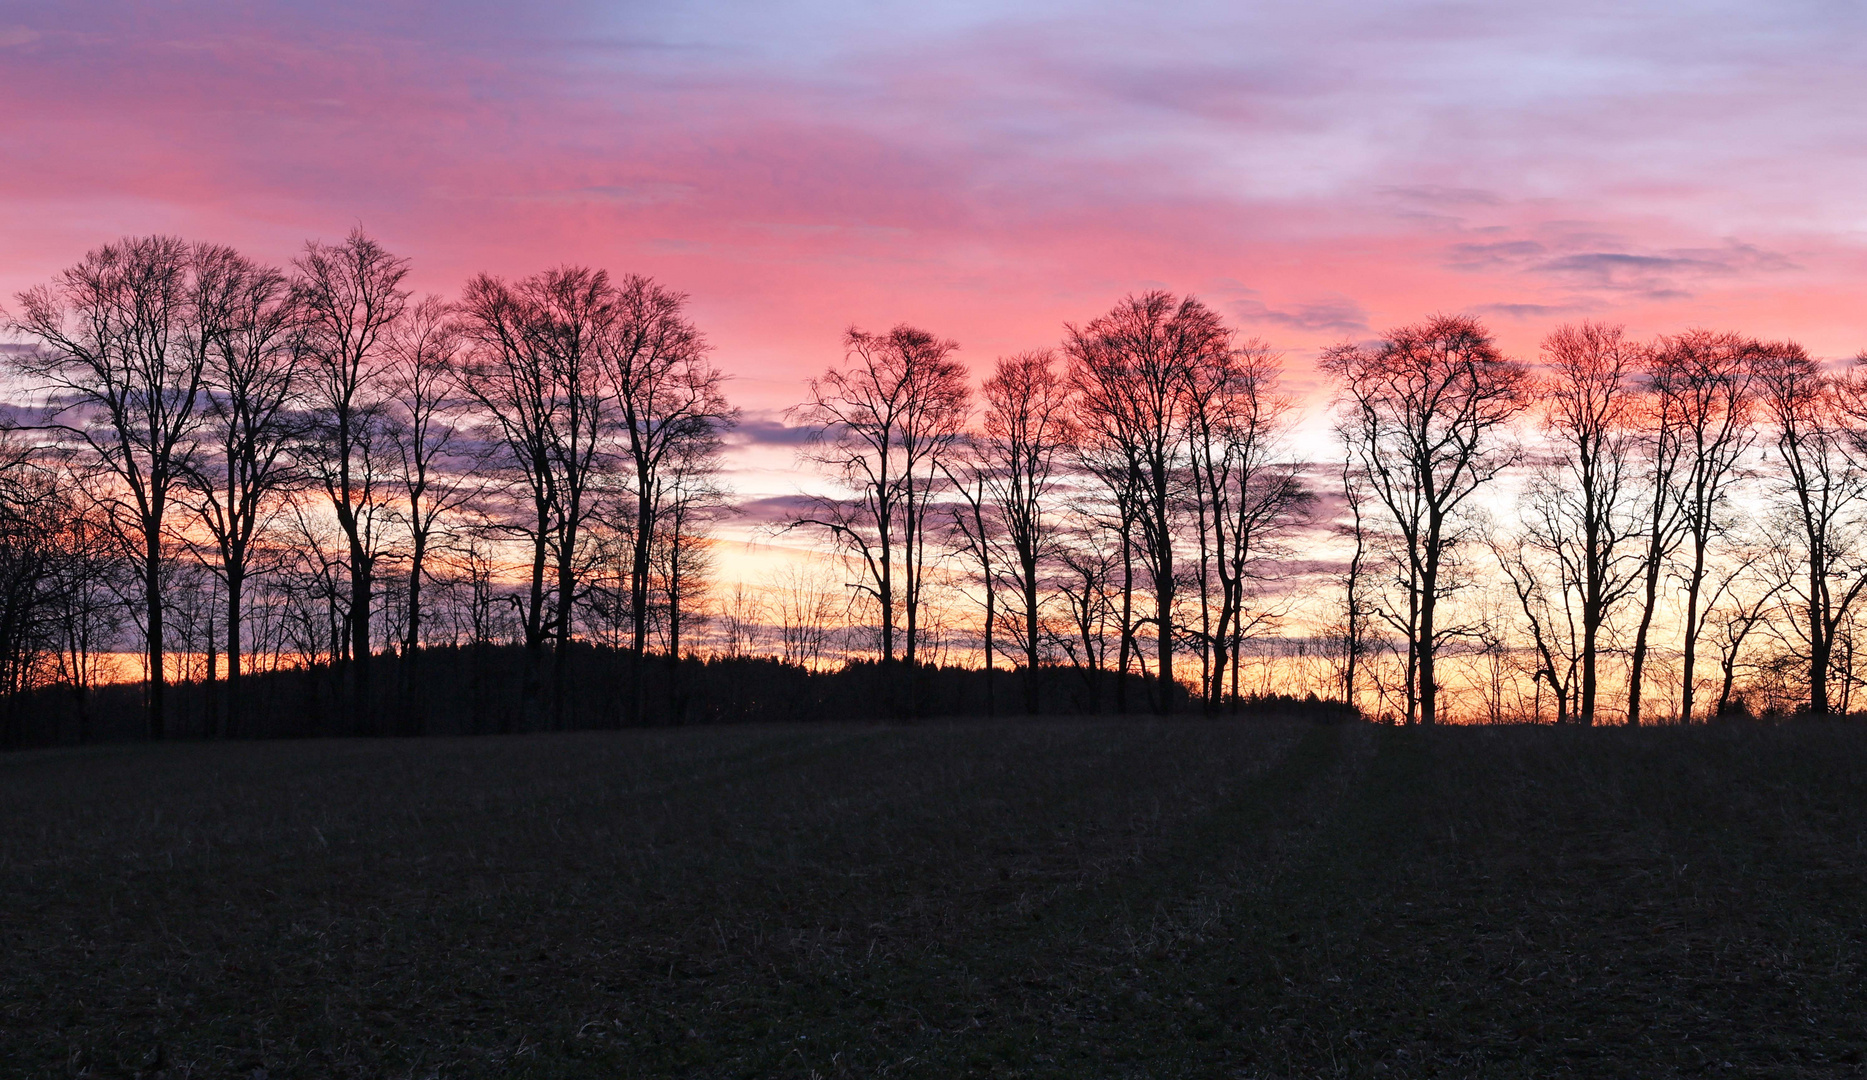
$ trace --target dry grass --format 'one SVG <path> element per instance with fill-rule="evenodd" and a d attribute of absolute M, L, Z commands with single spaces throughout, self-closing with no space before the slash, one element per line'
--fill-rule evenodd
<path fill-rule="evenodd" d="M 1240 1076 L 1857 1075 L 1867 1039 L 1867 730 L 1849 727 L 1575 732 L 1522 729 L 1415 732 L 1303 725 L 1062 721 L 987 725 L 752 727 L 458 740 L 193 745 L 24 754 L 0 760 L 0 1072 L 55 1076 Z"/>

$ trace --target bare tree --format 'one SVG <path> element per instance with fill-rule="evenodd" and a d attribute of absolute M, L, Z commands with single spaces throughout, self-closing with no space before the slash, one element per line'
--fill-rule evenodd
<path fill-rule="evenodd" d="M 460 530 L 457 541 L 436 551 L 439 569 L 435 582 L 447 605 L 442 609 L 449 617 L 455 643 L 466 643 L 470 731 L 483 732 L 493 728 L 488 690 L 491 645 L 500 637 L 509 635 L 511 607 L 503 603 L 499 586 L 500 570 L 487 537 L 494 531 L 485 522 Z M 503 708 L 499 713 L 498 731 L 510 731 L 512 714 Z"/>
<path fill-rule="evenodd" d="M 1333 635 L 1338 640 L 1341 653 L 1339 676 L 1341 699 L 1350 706 L 1358 708 L 1358 675 L 1372 647 L 1369 623 L 1374 610 L 1370 595 L 1370 529 L 1366 514 L 1369 495 L 1356 472 L 1352 455 L 1344 458 L 1340 477 L 1346 520 L 1337 523 L 1334 530 L 1352 544 L 1349 561 L 1339 577 L 1342 589 L 1341 615 Z"/>
<path fill-rule="evenodd" d="M 768 617 L 767 605 L 758 591 L 741 582 L 736 584 L 732 592 L 722 599 L 718 623 L 721 635 L 721 650 L 726 656 L 734 658 L 750 658 L 758 655 L 765 639 Z"/>
<path fill-rule="evenodd" d="M 1522 605 L 1502 603 L 1498 598 L 1499 589 L 1478 589 L 1478 597 L 1467 616 L 1461 635 L 1472 643 L 1470 658 L 1478 663 L 1482 681 L 1484 723 L 1498 724 L 1526 718 L 1540 720 L 1544 713 L 1543 702 L 1548 675 L 1558 667 L 1547 662 L 1552 658 L 1533 646 L 1531 659 L 1526 663 L 1522 649 L 1511 634 L 1512 621 L 1506 609 L 1514 606 L 1521 612 Z M 1561 710 L 1566 697 L 1559 689 L 1556 694 L 1559 722 L 1564 718 Z M 1527 669 L 1532 676 L 1528 695 L 1523 688 L 1521 674 Z M 1567 686 L 1573 687 L 1573 666 L 1563 671 Z"/>
<path fill-rule="evenodd" d="M 109 520 L 138 560 L 143 593 L 143 624 L 148 675 L 146 706 L 149 734 L 160 740 L 166 733 L 163 575 L 170 503 L 187 476 L 194 437 L 202 421 L 200 402 L 204 371 L 213 348 L 227 333 L 239 259 L 230 249 L 157 236 L 127 239 L 95 249 L 49 284 L 19 294 L 20 315 L 11 328 L 38 339 L 43 348 L 13 356 L 21 371 L 53 390 L 56 426 L 75 438 L 114 483 L 104 500 Z"/>
<path fill-rule="evenodd" d="M 1660 345 L 1648 347 L 1641 356 L 1643 381 L 1633 410 L 1640 464 L 1641 535 L 1645 546 L 1639 557 L 1639 616 L 1630 652 L 1627 715 L 1628 727 L 1641 724 L 1644 688 L 1654 622 L 1661 602 L 1660 583 L 1684 536 L 1684 517 L 1677 480 L 1685 446 L 1681 399 L 1671 392 L 1673 378 L 1670 368 L 1655 361 Z"/>
<path fill-rule="evenodd" d="M 1128 674 L 1137 662 L 1146 667 L 1140 654 L 1135 603 L 1139 518 L 1142 512 L 1142 474 L 1118 423 L 1103 428 L 1071 421 L 1076 437 L 1072 449 L 1074 470 L 1103 489 L 1104 497 L 1098 500 L 1085 491 L 1073 491 L 1068 513 L 1072 521 L 1069 539 L 1059 547 L 1059 559 L 1066 567 L 1060 591 L 1069 608 L 1077 633 L 1062 640 L 1081 642 L 1083 659 L 1071 658 L 1079 670 L 1101 672 L 1105 658 L 1100 636 L 1109 621 L 1116 625 L 1115 704 L 1118 713 L 1128 714 Z"/>
<path fill-rule="evenodd" d="M 818 567 L 807 568 L 793 564 L 779 574 L 775 583 L 778 599 L 778 618 L 783 662 L 816 671 L 826 658 L 833 628 L 840 614 L 838 591 L 833 581 Z"/>
<path fill-rule="evenodd" d="M 1532 499 L 1525 511 L 1522 527 L 1509 537 L 1499 536 L 1494 528 L 1486 529 L 1489 544 L 1527 626 L 1535 656 L 1531 669 L 1532 681 L 1547 685 L 1555 700 L 1557 724 L 1565 724 L 1572 719 L 1583 719 L 1578 672 L 1584 665 L 1587 652 L 1585 624 L 1586 590 L 1577 587 L 1578 568 L 1571 560 L 1575 553 L 1575 539 L 1569 532 L 1561 501 L 1545 494 Z M 1494 652 L 1501 657 L 1510 651 L 1500 645 Z M 1494 678 L 1494 700 L 1501 695 Z"/>
<path fill-rule="evenodd" d="M 590 639 L 621 652 L 627 650 L 631 636 L 630 585 L 632 515 L 618 513 L 610 500 L 599 499 L 599 505 L 589 524 L 584 568 L 581 574 L 580 603 L 583 609 L 582 627 Z"/>
<path fill-rule="evenodd" d="M 1066 326 L 1066 350 L 1072 362 L 1070 379 L 1077 404 L 1077 424 L 1089 440 L 1105 448 L 1114 468 L 1100 471 L 1117 502 L 1134 497 L 1143 561 L 1151 572 L 1155 605 L 1157 710 L 1165 714 L 1173 707 L 1176 506 L 1186 464 L 1186 377 L 1192 367 L 1221 360 L 1230 351 L 1230 333 L 1216 313 L 1193 297 L 1179 298 L 1159 291 L 1129 297 L 1084 327 Z"/>
<path fill-rule="evenodd" d="M 91 734 L 90 691 L 109 678 L 108 656 L 118 645 L 117 637 L 122 621 L 122 597 L 134 590 L 125 577 L 135 569 L 122 558 L 109 526 L 90 499 L 76 497 L 76 485 L 68 474 L 60 482 L 56 465 L 46 472 L 60 494 L 61 511 L 53 515 L 53 534 L 58 553 L 56 579 L 49 585 L 56 623 L 56 677 L 70 692 L 75 706 L 78 742 L 88 742 Z"/>
<path fill-rule="evenodd" d="M 531 512 L 513 527 L 532 544 L 529 589 L 523 620 L 529 663 L 525 691 L 527 709 L 536 709 L 544 644 L 548 637 L 555 643 L 552 671 L 552 723 L 561 728 L 566 722 L 569 647 L 581 539 L 595 505 L 591 496 L 602 469 L 611 417 L 611 371 L 605 358 L 624 319 L 619 292 L 604 271 L 565 266 L 511 284 L 483 273 L 468 282 L 460 306 L 464 329 L 474 346 L 458 386 L 478 405 L 484 420 L 504 438 L 508 463 L 521 479 Z M 547 568 L 554 570 L 554 587 L 547 589 Z M 547 593 L 555 597 L 547 624 Z"/>
<path fill-rule="evenodd" d="M 1719 697 L 1713 715 L 1723 717 L 1732 712 L 1737 674 L 1742 664 L 1744 645 L 1758 630 L 1773 631 L 1777 597 L 1793 583 L 1794 571 L 1788 564 L 1793 558 L 1786 545 L 1778 541 L 1742 545 L 1715 578 L 1709 607 L 1718 613 L 1710 622 L 1721 677 Z"/>
<path fill-rule="evenodd" d="M 1560 606 L 1580 627 L 1573 657 L 1579 667 L 1579 689 L 1572 716 L 1584 725 L 1596 722 L 1602 632 L 1615 608 L 1629 596 L 1640 580 L 1641 561 L 1635 547 L 1643 537 L 1643 522 L 1635 503 L 1637 479 L 1636 391 L 1630 382 L 1645 353 L 1615 326 L 1584 322 L 1559 327 L 1542 342 L 1547 371 L 1534 385 L 1551 457 L 1529 484 L 1524 517 L 1527 545 L 1547 555 L 1550 587 L 1561 592 Z"/>
<path fill-rule="evenodd" d="M 986 716 L 996 716 L 995 626 L 997 619 L 999 525 L 990 495 L 991 467 L 977 439 L 968 438 L 940 465 L 958 499 L 951 507 L 952 529 L 958 550 L 978 565 L 983 599 L 982 643 L 983 647 Z"/>
<path fill-rule="evenodd" d="M 726 491 L 719 482 L 719 440 L 694 439 L 683 444 L 678 452 L 661 464 L 659 504 L 655 511 L 657 537 L 653 544 L 649 595 L 651 608 L 661 611 L 665 650 L 671 666 L 671 688 L 676 686 L 679 659 L 683 656 L 683 641 L 692 625 L 703 620 L 703 600 L 711 585 L 715 562 L 714 541 L 708 534 L 710 527 L 729 510 Z"/>
<path fill-rule="evenodd" d="M 1211 657 L 1202 693 L 1208 710 L 1216 709 L 1226 696 L 1226 677 L 1231 676 L 1230 694 L 1235 706 L 1240 696 L 1239 662 L 1248 630 L 1270 621 L 1247 613 L 1248 592 L 1265 558 L 1276 553 L 1276 541 L 1302 518 L 1314 498 L 1300 481 L 1298 465 L 1284 457 L 1280 443 L 1292 404 L 1277 388 L 1281 372 L 1274 352 L 1255 339 L 1235 349 L 1210 353 L 1187 367 L 1183 387 L 1193 491 L 1200 526 L 1202 626 L 1206 618 L 1208 563 L 1216 573 L 1219 586 L 1217 620 L 1200 635 Z"/>
<path fill-rule="evenodd" d="M 1858 543 L 1867 501 L 1867 470 L 1861 465 L 1861 431 L 1849 423 L 1848 403 L 1864 415 L 1862 384 L 1855 380 L 1840 381 L 1826 374 L 1801 346 L 1787 342 L 1757 347 L 1754 360 L 1757 388 L 1782 468 L 1776 492 L 1784 521 L 1783 537 L 1797 558 L 1798 572 L 1786 583 L 1802 617 L 1793 624 L 1803 642 L 1808 671 L 1809 713 L 1825 717 L 1831 710 L 1829 683 L 1838 632 L 1867 584 L 1867 561 Z"/>
<path fill-rule="evenodd" d="M 1322 366 L 1338 381 L 1343 412 L 1340 429 L 1365 481 L 1399 533 L 1404 549 L 1405 610 L 1399 621 L 1408 645 L 1408 722 L 1434 723 L 1438 715 L 1435 659 L 1449 629 L 1440 623 L 1438 603 L 1452 588 L 1447 559 L 1459 535 L 1455 516 L 1472 496 L 1518 458 L 1516 449 L 1504 440 L 1506 426 L 1528 405 L 1526 369 L 1501 355 L 1480 322 L 1466 316 L 1436 316 L 1424 322 L 1397 329 L 1379 347 L 1341 345 L 1326 352 Z"/>
<path fill-rule="evenodd" d="M 71 599 L 66 590 L 84 585 L 74 579 L 83 555 L 66 544 L 77 513 L 67 481 L 32 448 L 14 440 L 9 432 L 0 434 L 0 711 L 0 745 L 19 746 L 27 737 L 21 705 L 22 693 L 45 686 L 62 668 L 64 630 L 72 625 L 63 619 Z"/>
<path fill-rule="evenodd" d="M 852 327 L 845 336 L 845 362 L 810 383 L 811 398 L 792 413 L 816 431 L 808 457 L 836 474 L 854 498 L 819 500 L 816 512 L 789 524 L 823 529 L 857 560 L 863 577 L 856 587 L 876 601 L 883 663 L 895 660 L 896 610 L 904 607 L 908 618 L 905 659 L 913 663 L 925 548 L 925 518 L 940 460 L 958 437 L 967 399 L 963 368 L 951 356 L 958 344 L 904 324 L 878 336 Z"/>
<path fill-rule="evenodd" d="M 1057 594 L 1067 613 L 1067 629 L 1060 628 L 1051 639 L 1082 677 L 1092 694 L 1100 694 L 1100 675 L 1106 670 L 1109 630 L 1114 627 L 1119 644 L 1128 634 L 1122 623 L 1119 577 L 1123 544 L 1103 520 L 1083 516 L 1059 538 L 1055 556 L 1058 563 Z M 1117 680 L 1125 680 L 1126 672 L 1117 670 Z"/>
<path fill-rule="evenodd" d="M 1058 541 L 1049 506 L 1064 462 L 1063 455 L 1075 437 L 1067 384 L 1049 351 L 1037 351 L 1000 359 L 992 376 L 983 385 L 985 412 L 978 447 L 987 465 L 981 477 L 986 498 L 992 504 L 1009 556 L 1000 572 L 1019 598 L 1017 642 L 1025 663 L 1024 699 L 1027 715 L 1038 712 L 1039 670 L 1043 660 L 1043 578 Z"/>
<path fill-rule="evenodd" d="M 325 675 L 333 680 L 331 688 L 334 695 L 343 689 L 334 681 L 340 676 L 350 643 L 348 556 L 347 539 L 328 515 L 320 514 L 310 498 L 292 498 L 283 521 L 287 560 L 273 576 L 282 582 L 287 609 L 289 648 L 310 667 L 323 669 Z"/>
<path fill-rule="evenodd" d="M 1681 570 L 1686 591 L 1679 719 L 1688 723 L 1694 714 L 1697 644 L 1711 610 L 1703 595 L 1711 546 L 1723 530 L 1731 486 L 1741 477 L 1740 462 L 1755 440 L 1753 379 L 1757 344 L 1736 334 L 1693 330 L 1663 339 L 1650 354 L 1648 376 L 1654 393 L 1669 399 L 1677 417 L 1679 448 L 1673 479 L 1687 562 Z"/>
<path fill-rule="evenodd" d="M 715 583 L 716 547 L 710 528 L 730 510 L 726 489 L 720 484 L 721 435 L 737 415 L 734 410 L 708 423 L 692 423 L 655 469 L 656 493 L 653 509 L 655 536 L 652 543 L 648 600 L 651 611 L 658 613 L 667 666 L 670 716 L 678 723 L 686 717 L 687 689 L 682 677 L 684 651 L 707 623 L 705 599 Z M 630 581 L 633 586 L 633 544 Z"/>
<path fill-rule="evenodd" d="M 910 668 L 917 665 L 929 558 L 927 545 L 930 504 L 944 470 L 942 466 L 961 439 L 971 397 L 963 366 L 945 356 L 913 365 L 909 372 L 909 387 L 900 427 L 903 538 L 902 546 L 902 592 L 904 623 L 904 659 Z"/>
<path fill-rule="evenodd" d="M 278 497 L 298 477 L 289 454 L 302 426 L 295 412 L 301 387 L 301 336 L 297 308 L 283 273 L 238 258 L 228 265 L 230 306 L 227 330 L 212 347 L 204 375 L 203 409 L 208 417 L 200 454 L 193 458 L 187 475 L 194 511 L 213 542 L 216 574 L 225 590 L 224 630 L 226 655 L 225 725 L 228 736 L 242 733 L 243 628 L 248 580 L 264 568 L 259 556 L 263 532 L 278 511 Z"/>
<path fill-rule="evenodd" d="M 647 644 L 651 574 L 659 542 L 681 542 L 681 529 L 668 534 L 662 518 L 671 511 L 685 517 L 700 504 L 695 500 L 709 490 L 721 437 L 736 422 L 737 414 L 725 401 L 722 373 L 708 362 L 706 341 L 685 313 L 687 296 L 640 276 L 630 276 L 619 286 L 616 323 L 600 354 L 610 391 L 634 505 L 631 562 L 631 602 L 632 612 L 630 717 L 637 724 L 644 718 L 641 667 Z M 673 610 L 671 664 L 678 663 L 678 607 Z M 678 571 L 679 558 L 668 565 Z"/>
<path fill-rule="evenodd" d="M 403 498 L 398 512 L 409 539 L 404 626 L 400 667 L 404 713 L 418 735 L 425 713 L 413 690 L 419 650 L 424 643 L 424 586 L 430 574 L 429 556 L 448 516 L 471 500 L 481 488 L 477 470 L 484 452 L 470 445 L 456 418 L 460 402 L 455 379 L 462 359 L 463 336 L 448 303 L 431 294 L 410 307 L 388 335 L 384 431 Z"/>
<path fill-rule="evenodd" d="M 380 484 L 381 431 L 388 331 L 403 314 L 409 294 L 401 287 L 409 265 L 356 228 L 338 245 L 310 242 L 295 262 L 294 295 L 303 320 L 310 427 L 299 457 L 325 490 L 346 543 L 349 594 L 347 610 L 349 696 L 355 726 L 364 731 L 375 730 L 368 688 L 373 631 L 371 617 L 376 564 L 384 549 L 388 502 Z"/>

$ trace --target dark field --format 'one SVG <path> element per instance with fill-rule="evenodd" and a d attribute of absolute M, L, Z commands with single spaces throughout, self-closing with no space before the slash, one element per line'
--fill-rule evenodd
<path fill-rule="evenodd" d="M 1867 1018 L 1867 728 L 1834 726 L 1578 732 L 1541 729 L 1437 730 L 1188 721 L 716 728 L 469 740 L 289 742 L 39 752 L 0 758 L 0 1070 L 9 1075 L 344 1076 L 1829 1076 L 1862 1074 Z"/>

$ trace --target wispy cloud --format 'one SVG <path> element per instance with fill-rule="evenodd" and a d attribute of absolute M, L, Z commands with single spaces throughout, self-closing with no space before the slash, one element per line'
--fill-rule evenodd
<path fill-rule="evenodd" d="M 803 495 L 780 495 L 747 499 L 736 504 L 735 521 L 742 526 L 779 528 L 811 515 L 820 509 L 820 504 L 813 498 Z"/>
<path fill-rule="evenodd" d="M 1484 315 L 1495 315 L 1516 320 L 1545 320 L 1585 313 L 1592 309 L 1586 304 L 1488 303 L 1475 305 L 1470 310 L 1474 313 Z"/>
<path fill-rule="evenodd" d="M 750 447 L 798 447 L 809 443 L 816 430 L 810 427 L 790 425 L 779 419 L 759 418 L 748 418 L 741 421 L 727 439 L 735 446 Z"/>
<path fill-rule="evenodd" d="M 1547 250 L 1545 244 L 1532 240 L 1513 240 L 1484 243 L 1464 243 L 1452 245 L 1448 250 L 1447 266 L 1464 271 L 1481 271 L 1502 268 L 1519 268 L 1528 260 L 1544 255 Z"/>
<path fill-rule="evenodd" d="M 1291 304 L 1281 309 L 1272 307 L 1259 300 L 1249 298 L 1235 301 L 1231 305 L 1233 313 L 1239 321 L 1249 327 L 1265 323 L 1304 331 L 1340 333 L 1358 333 L 1368 330 L 1368 314 L 1360 304 L 1347 297 L 1331 297 L 1314 301 Z"/>

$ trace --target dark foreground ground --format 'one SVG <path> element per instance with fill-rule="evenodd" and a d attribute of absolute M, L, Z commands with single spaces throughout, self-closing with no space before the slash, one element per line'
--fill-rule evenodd
<path fill-rule="evenodd" d="M 1526 729 L 1408 732 L 1342 725 L 1070 722 L 905 727 L 745 727 L 497 739 L 196 745 L 31 753 L 0 759 L 0 1074 L 284 1077 L 375 1076 L 1842 1076 L 1863 1074 L 1867 1014 L 1867 728 L 1822 726 L 1578 732 Z"/>

